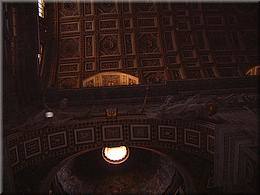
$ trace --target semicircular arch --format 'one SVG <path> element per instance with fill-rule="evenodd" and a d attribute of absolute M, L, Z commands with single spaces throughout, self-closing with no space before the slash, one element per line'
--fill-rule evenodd
<path fill-rule="evenodd" d="M 83 82 L 83 87 L 96 87 L 111 86 L 128 85 L 132 85 L 139 84 L 139 78 L 135 76 L 125 73 L 114 71 L 106 71 L 108 72 L 104 72 L 98 73 L 90 77 L 86 78 Z"/>

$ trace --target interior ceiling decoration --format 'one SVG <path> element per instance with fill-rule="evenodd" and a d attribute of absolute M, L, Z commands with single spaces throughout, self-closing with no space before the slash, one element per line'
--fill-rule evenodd
<path fill-rule="evenodd" d="M 215 79 L 199 79 L 206 77 L 233 77 L 239 75 L 237 70 L 242 69 L 245 74 L 254 65 L 258 65 L 256 16 L 255 7 L 246 7 L 248 14 L 239 6 L 228 4 L 137 4 L 105 3 L 93 4 L 74 1 L 72 3 L 46 4 L 46 13 L 44 18 L 38 18 L 36 3 L 8 3 L 4 4 L 4 95 L 4 140 L 4 186 L 8 187 L 6 192 L 15 192 L 19 194 L 61 194 L 53 190 L 53 184 L 70 193 L 83 188 L 93 189 L 85 183 L 78 188 L 78 175 L 66 170 L 66 163 L 84 154 L 100 158 L 99 162 L 108 167 L 126 166 L 134 156 L 133 148 L 139 148 L 155 151 L 173 160 L 175 170 L 164 169 L 158 161 L 150 155 L 137 164 L 140 168 L 135 172 L 127 171 L 126 178 L 102 176 L 96 179 L 98 186 L 93 192 L 128 192 L 132 183 L 135 188 L 140 184 L 141 189 L 133 192 L 146 192 L 155 191 L 166 194 L 178 194 L 177 189 L 187 194 L 200 193 L 216 194 L 240 192 L 244 194 L 256 193 L 257 179 L 257 90 L 257 76 Z M 107 146 L 128 146 L 132 150 L 126 162 L 119 165 L 112 165 L 103 161 L 100 149 Z M 75 167 L 81 175 L 88 174 L 89 160 L 84 160 Z M 37 38 L 40 33 L 44 63 L 36 67 L 39 41 Z M 129 78 L 141 85 L 128 86 L 91 88 L 87 87 L 133 84 Z M 177 184 L 173 182 L 179 178 L 171 175 L 179 172 L 184 179 Z M 82 87 L 86 88 L 78 90 L 58 90 Z M 84 82 L 92 80 L 92 84 L 86 87 Z M 249 74 L 257 73 L 259 69 L 255 68 Z M 173 81 L 167 80 L 191 79 L 195 80 Z M 98 150 L 98 155 L 90 153 Z M 165 192 L 165 185 L 170 187 Z M 94 162 L 93 167 L 99 168 Z M 60 170 L 60 177 L 56 174 Z"/>
<path fill-rule="evenodd" d="M 83 87 L 97 87 L 106 86 L 125 85 L 134 85 L 139 83 L 139 79 L 137 77 L 127 74 L 119 72 L 111 71 L 107 72 L 105 72 L 99 73 L 95 75 L 90 77 L 83 81 Z"/>
<path fill-rule="evenodd" d="M 50 19 L 55 21 L 56 36 L 58 47 L 56 83 L 57 88 L 76 88 L 97 86 L 93 84 L 87 85 L 83 82 L 90 77 L 103 71 L 119 71 L 140 78 L 140 83 L 160 83 L 166 80 L 193 79 L 223 77 L 233 77 L 241 75 L 241 67 L 257 63 L 257 51 L 255 46 L 257 41 L 257 33 L 254 29 L 256 25 L 248 19 L 244 22 L 243 8 L 239 6 L 225 5 L 221 6 L 205 4 L 141 3 L 108 3 L 72 2 L 55 4 L 54 9 L 58 14 Z M 248 5 L 246 11 L 254 15 L 256 8 Z M 238 32 L 237 27 L 241 28 Z"/>

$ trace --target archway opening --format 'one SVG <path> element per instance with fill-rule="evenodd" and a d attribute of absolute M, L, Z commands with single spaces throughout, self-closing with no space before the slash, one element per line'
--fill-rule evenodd
<path fill-rule="evenodd" d="M 130 85 L 134 85 L 139 84 L 139 78 L 135 76 L 128 74 L 120 72 L 112 71 L 108 71 L 110 72 L 102 72 L 94 75 L 90 77 L 85 79 L 83 82 L 83 87 L 96 87 L 111 86 Z"/>

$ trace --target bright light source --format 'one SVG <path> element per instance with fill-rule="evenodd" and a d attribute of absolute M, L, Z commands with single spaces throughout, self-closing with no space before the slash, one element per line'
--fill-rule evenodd
<path fill-rule="evenodd" d="M 102 153 L 103 158 L 108 162 L 114 164 L 118 164 L 122 163 L 128 159 L 129 155 L 129 148 L 125 146 L 120 146 L 118 147 L 107 147 L 103 148 Z"/>
<path fill-rule="evenodd" d="M 44 18 L 44 13 L 45 9 L 44 11 L 45 7 L 45 3 L 44 0 L 38 0 L 38 15 L 43 18 Z"/>
<path fill-rule="evenodd" d="M 46 118 L 52 118 L 54 115 L 54 113 L 49 111 L 50 112 L 46 112 L 45 115 Z"/>

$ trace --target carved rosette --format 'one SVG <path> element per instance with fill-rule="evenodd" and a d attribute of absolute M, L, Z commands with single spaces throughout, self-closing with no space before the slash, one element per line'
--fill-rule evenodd
<path fill-rule="evenodd" d="M 118 39 L 118 35 L 102 35 L 99 43 L 100 47 L 100 51 L 99 52 L 101 56 L 112 55 L 114 55 L 119 54 Z"/>

